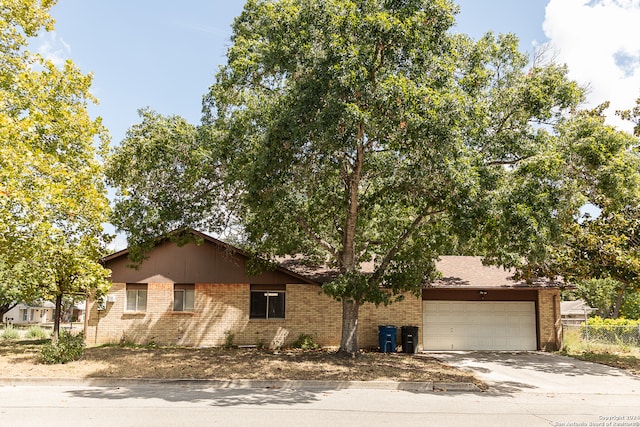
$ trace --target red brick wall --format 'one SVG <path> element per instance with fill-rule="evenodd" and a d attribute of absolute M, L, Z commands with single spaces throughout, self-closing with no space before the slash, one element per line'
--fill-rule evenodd
<path fill-rule="evenodd" d="M 318 344 L 328 347 L 338 347 L 341 334 L 341 304 L 324 295 L 319 293 L 319 286 L 300 284 L 290 284 L 286 286 L 286 319 L 263 320 L 249 319 L 250 284 L 195 284 L 195 308 L 193 312 L 172 312 L 173 283 L 148 283 L 147 312 L 137 313 L 125 312 L 126 284 L 114 283 L 109 293 L 115 297 L 115 302 L 107 304 L 107 310 L 98 312 L 95 303 L 89 304 L 89 317 L 87 331 L 87 341 L 89 345 L 118 342 L 171 344 L 191 346 L 219 346 L 225 343 L 225 332 L 230 331 L 234 336 L 234 345 L 263 345 L 273 348 L 290 345 L 302 333 L 311 335 Z M 408 293 L 404 301 L 384 307 L 367 304 L 360 308 L 359 327 L 359 343 L 361 348 L 378 347 L 378 325 L 385 324 L 421 326 L 422 301 Z"/>

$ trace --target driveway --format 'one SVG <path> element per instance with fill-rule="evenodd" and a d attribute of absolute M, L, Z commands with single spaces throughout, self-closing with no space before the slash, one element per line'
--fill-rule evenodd
<path fill-rule="evenodd" d="M 476 375 L 490 386 L 490 392 L 509 393 L 515 392 L 556 393 L 622 394 L 637 394 L 640 398 L 640 377 L 633 376 L 620 369 L 549 353 L 539 352 L 493 352 L 470 351 L 466 352 L 429 352 L 428 354 L 448 364 L 473 371 Z"/>

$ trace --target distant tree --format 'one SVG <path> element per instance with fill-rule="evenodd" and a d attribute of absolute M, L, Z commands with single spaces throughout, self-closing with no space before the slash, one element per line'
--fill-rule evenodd
<path fill-rule="evenodd" d="M 27 51 L 28 40 L 43 29 L 49 31 L 53 29 L 53 20 L 49 15 L 49 9 L 56 1 L 14 0 L 0 7 L 0 102 L 0 270 L 2 303 L 41 298 L 55 298 L 57 311 L 53 339 L 57 339 L 62 295 L 86 294 L 107 287 L 107 272 L 99 263 L 107 237 L 101 228 L 109 211 L 100 165 L 96 158 L 95 142 L 106 144 L 109 139 L 99 119 L 91 120 L 86 106 L 95 100 L 89 92 L 92 77 L 81 73 L 70 60 L 58 69 L 51 61 Z"/>
<path fill-rule="evenodd" d="M 584 300 L 589 306 L 597 309 L 596 314 L 603 318 L 613 318 L 624 317 L 630 319 L 636 319 L 640 318 L 640 293 L 637 288 L 628 286 L 610 278 L 604 279 L 594 279 L 578 281 L 576 284 L 576 288 L 573 292 L 575 296 Z"/>
<path fill-rule="evenodd" d="M 567 188 L 575 202 L 573 206 L 589 204 L 599 207 L 600 213 L 597 218 L 581 217 L 577 211 L 567 211 L 571 216 L 560 223 L 563 229 L 557 238 L 547 241 L 541 249 L 548 255 L 542 259 L 527 259 L 524 265 L 520 264 L 522 276 L 537 277 L 541 276 L 560 277 L 569 282 L 578 284 L 581 296 L 593 303 L 597 300 L 600 308 L 609 305 L 603 302 L 614 292 L 615 298 L 610 310 L 602 311 L 601 316 L 618 317 L 627 298 L 630 310 L 640 284 L 640 156 L 637 150 L 637 140 L 633 135 L 606 124 L 603 111 L 608 107 L 606 103 L 594 109 L 577 112 L 562 120 L 556 127 L 558 144 L 554 160 L 559 166 L 555 169 L 558 175 L 548 174 L 547 178 L 556 186 Z M 506 238 L 497 243 L 506 252 L 514 247 Z"/>
<path fill-rule="evenodd" d="M 119 146 L 113 149 L 108 158 L 105 171 L 108 183 L 117 189 L 114 211 L 111 220 L 117 229 L 126 233 L 130 249 L 130 260 L 138 263 L 159 238 L 163 238 L 173 231 L 185 227 L 216 231 L 229 221 L 224 221 L 225 202 L 217 164 L 212 157 L 210 146 L 203 143 L 197 128 L 178 116 L 165 117 L 148 108 L 139 110 L 141 122 L 132 126 Z"/>

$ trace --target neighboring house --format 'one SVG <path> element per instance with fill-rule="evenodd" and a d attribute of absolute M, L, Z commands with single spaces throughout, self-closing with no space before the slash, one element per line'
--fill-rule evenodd
<path fill-rule="evenodd" d="M 44 303 L 28 305 L 29 304 L 20 303 L 6 313 L 5 314 L 2 319 L 3 323 L 9 323 L 18 325 L 25 324 L 43 324 L 53 322 L 53 318 L 55 310 L 55 305 L 50 302 L 44 302 Z"/>
<path fill-rule="evenodd" d="M 254 276 L 247 274 L 247 256 L 240 250 L 196 231 L 192 231 L 203 243 L 180 246 L 168 241 L 158 244 L 138 268 L 130 268 L 126 249 L 104 259 L 105 266 L 111 270 L 112 286 L 104 304 L 88 301 L 87 340 L 89 344 L 120 342 L 171 344 L 193 346 L 220 346 L 232 335 L 234 344 L 276 347 L 289 345 L 301 334 L 310 334 L 321 346 L 339 346 L 341 334 L 341 304 L 320 292 L 320 285 L 331 277 L 326 270 L 305 268 L 290 262 L 283 267 Z M 483 266 L 477 257 L 443 257 L 438 266 L 444 278 L 424 287 L 422 299 L 407 293 L 404 300 L 387 306 L 363 305 L 359 315 L 359 345 L 364 348 L 378 347 L 378 325 L 419 326 L 421 339 L 418 346 L 430 350 L 450 350 L 479 349 L 518 350 L 555 349 L 559 343 L 560 320 L 558 288 L 546 285 L 531 286 L 508 280 L 509 273 L 497 268 Z"/>
<path fill-rule="evenodd" d="M 568 326 L 578 326 L 587 320 L 590 314 L 598 310 L 587 305 L 586 301 L 578 299 L 580 300 L 568 301 L 561 301 L 561 314 L 562 324 Z"/>

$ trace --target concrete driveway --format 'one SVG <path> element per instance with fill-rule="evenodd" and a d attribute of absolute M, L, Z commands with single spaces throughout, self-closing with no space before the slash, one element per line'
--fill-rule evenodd
<path fill-rule="evenodd" d="M 626 394 L 637 394 L 640 398 L 640 378 L 629 374 L 622 370 L 599 364 L 586 362 L 563 356 L 541 352 L 495 352 L 469 351 L 467 352 L 429 352 L 428 354 L 448 364 L 471 371 L 490 386 L 490 392 L 507 393 L 519 392 L 552 393 Z"/>

